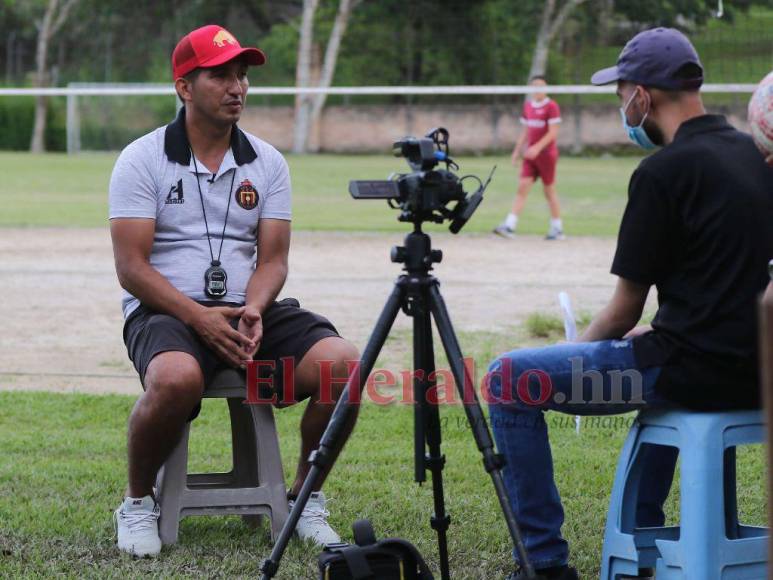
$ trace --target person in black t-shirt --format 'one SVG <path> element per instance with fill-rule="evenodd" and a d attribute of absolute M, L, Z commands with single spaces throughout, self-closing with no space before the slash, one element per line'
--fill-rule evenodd
<path fill-rule="evenodd" d="M 568 567 L 568 546 L 560 533 L 564 513 L 554 479 L 544 410 L 583 415 L 619 414 L 643 407 L 679 405 L 700 410 L 759 407 L 756 303 L 768 282 L 767 264 L 773 254 L 773 169 L 767 165 L 750 137 L 732 128 L 722 116 L 706 114 L 699 92 L 704 71 L 695 49 L 684 35 L 673 29 L 657 28 L 640 33 L 626 44 L 616 65 L 593 74 L 593 84 L 617 83 L 623 127 L 632 141 L 645 149 L 663 148 L 644 159 L 632 176 L 611 272 L 619 278 L 611 301 L 594 319 L 578 342 L 515 351 L 500 356 L 489 368 L 487 397 L 498 450 L 506 457 L 505 482 L 531 561 L 542 579 L 576 579 L 575 569 Z M 663 526 L 663 504 L 668 494 L 677 457 L 677 449 L 657 446 L 647 451 L 645 474 L 651 474 L 642 482 L 637 509 L 637 526 Z M 657 289 L 659 308 L 651 325 L 636 328 L 652 285 Z M 509 578 L 525 578 L 524 572 L 515 572 Z"/>

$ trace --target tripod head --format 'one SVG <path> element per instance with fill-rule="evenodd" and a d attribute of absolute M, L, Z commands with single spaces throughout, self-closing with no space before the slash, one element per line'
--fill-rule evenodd
<path fill-rule="evenodd" d="M 354 199 L 386 199 L 390 207 L 401 210 L 398 221 L 412 222 L 417 228 L 424 222 L 442 223 L 447 220 L 451 222 L 449 228 L 452 233 L 458 233 L 469 219 L 482 201 L 483 194 L 493 175 L 494 167 L 485 183 L 473 175 L 459 177 L 451 170 L 458 170 L 459 166 L 450 158 L 449 132 L 443 127 L 432 129 L 423 138 L 407 137 L 393 143 L 393 152 L 396 156 L 405 158 L 413 171 L 405 174 L 393 174 L 386 180 L 350 180 L 349 191 Z M 478 182 L 478 188 L 469 194 L 463 190 L 464 179 L 472 179 Z M 445 163 L 445 169 L 436 168 L 440 162 Z"/>
<path fill-rule="evenodd" d="M 410 274 L 426 275 L 432 269 L 432 265 L 441 262 L 443 255 L 441 250 L 431 248 L 431 241 L 429 236 L 417 228 L 406 236 L 403 246 L 394 246 L 391 250 L 390 258 L 392 262 L 405 264 L 404 269 Z"/>

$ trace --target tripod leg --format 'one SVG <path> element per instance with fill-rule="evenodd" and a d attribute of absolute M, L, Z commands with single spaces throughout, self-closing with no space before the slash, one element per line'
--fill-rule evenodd
<path fill-rule="evenodd" d="M 416 481 L 420 483 L 425 481 L 425 472 L 428 468 L 432 475 L 434 513 L 431 519 L 431 527 L 437 532 L 440 568 L 442 580 L 450 580 L 447 538 L 447 532 L 451 519 L 446 513 L 445 508 L 442 472 L 446 459 L 441 453 L 441 438 L 439 410 L 437 404 L 431 403 L 427 400 L 427 392 L 435 383 L 433 378 L 435 369 L 432 331 L 429 304 L 429 295 L 422 289 L 421 296 L 414 303 L 415 310 L 413 315 L 414 351 L 414 369 L 417 373 L 414 383 L 416 451 L 415 455 L 416 473 Z M 425 456 L 425 444 L 429 453 Z"/>
<path fill-rule="evenodd" d="M 349 404 L 350 393 L 357 392 L 356 405 L 360 402 L 363 385 L 369 376 L 403 302 L 405 293 L 402 276 L 396 284 L 379 316 L 359 363 L 350 376 L 320 441 L 319 448 L 310 455 L 311 468 L 303 483 L 294 505 L 278 537 L 270 555 L 261 565 L 264 580 L 271 578 L 276 574 L 280 561 L 311 494 L 329 460 L 329 456 L 339 440 L 344 429 L 350 418 L 351 408 Z"/>
<path fill-rule="evenodd" d="M 483 456 L 484 467 L 490 475 L 514 545 L 519 557 L 521 566 L 529 578 L 534 578 L 534 571 L 528 558 L 518 525 L 509 502 L 501 471 L 503 463 L 502 457 L 495 453 L 493 441 L 474 387 L 467 392 L 466 385 L 472 385 L 473 380 L 464 364 L 463 356 L 444 301 L 436 283 L 429 288 L 431 309 L 459 392 L 464 402 L 464 408 L 477 445 Z"/>

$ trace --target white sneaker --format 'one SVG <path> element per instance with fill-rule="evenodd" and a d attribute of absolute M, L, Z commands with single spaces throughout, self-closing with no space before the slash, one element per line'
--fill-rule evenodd
<path fill-rule="evenodd" d="M 161 542 L 158 529 L 158 521 L 160 514 L 160 508 L 151 495 L 147 495 L 142 498 L 131 498 L 127 497 L 114 514 L 114 519 L 117 530 L 117 545 L 120 550 L 137 557 L 156 556 L 161 552 Z"/>
<path fill-rule="evenodd" d="M 493 229 L 493 233 L 508 239 L 515 239 L 515 230 L 509 227 L 504 223 L 503 223 Z"/>
<path fill-rule="evenodd" d="M 553 241 L 554 240 L 565 240 L 566 238 L 562 230 L 563 229 L 553 227 L 551 226 L 546 236 L 545 235 L 545 240 Z"/>
<path fill-rule="evenodd" d="M 327 521 L 329 513 L 326 509 L 326 499 L 324 493 L 320 491 L 318 492 L 312 492 L 306 505 L 302 512 L 296 527 L 296 531 L 300 539 L 305 540 L 310 539 L 320 546 L 324 546 L 328 544 L 340 543 L 342 538 L 334 531 Z M 293 500 L 289 500 L 289 508 L 292 509 L 295 503 Z"/>

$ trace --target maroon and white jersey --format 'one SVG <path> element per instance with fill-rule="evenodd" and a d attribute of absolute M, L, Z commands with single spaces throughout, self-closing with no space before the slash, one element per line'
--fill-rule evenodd
<path fill-rule="evenodd" d="M 527 127 L 527 142 L 529 146 L 534 144 L 540 140 L 548 131 L 549 125 L 561 122 L 560 109 L 557 103 L 549 98 L 546 98 L 540 101 L 534 101 L 527 99 L 524 105 L 523 112 L 519 123 Z M 543 152 L 557 152 L 557 147 L 555 139 Z"/>

